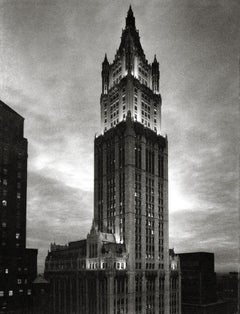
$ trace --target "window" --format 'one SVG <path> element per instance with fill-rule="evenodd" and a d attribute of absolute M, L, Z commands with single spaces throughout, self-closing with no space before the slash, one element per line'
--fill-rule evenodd
<path fill-rule="evenodd" d="M 6 222 L 2 222 L 2 227 L 5 228 L 6 228 L 7 225 Z"/>
<path fill-rule="evenodd" d="M 19 239 L 20 237 L 20 233 L 16 233 L 16 239 Z"/>
<path fill-rule="evenodd" d="M 17 192 L 17 199 L 21 199 L 21 193 L 19 192 Z"/>
<path fill-rule="evenodd" d="M 5 270 L 5 274 L 8 274 L 8 269 L 6 268 Z"/>
<path fill-rule="evenodd" d="M 22 280 L 21 279 L 17 279 L 17 283 L 20 284 L 22 283 Z"/>
<path fill-rule="evenodd" d="M 31 295 L 31 289 L 28 289 L 27 291 L 27 295 Z"/>
<path fill-rule="evenodd" d="M 7 179 L 3 179 L 3 185 L 5 185 L 6 187 L 7 183 Z"/>
<path fill-rule="evenodd" d="M 4 295 L 4 291 L 0 291 L 0 297 L 3 297 Z"/>
<path fill-rule="evenodd" d="M 11 290 L 9 290 L 9 296 L 13 296 L 13 291 Z"/>
<path fill-rule="evenodd" d="M 5 200 L 4 201 L 3 199 L 2 204 L 5 208 L 7 205 L 7 201 Z"/>

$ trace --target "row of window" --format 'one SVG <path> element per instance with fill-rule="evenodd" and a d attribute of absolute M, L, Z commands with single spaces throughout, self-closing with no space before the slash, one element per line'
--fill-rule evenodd
<path fill-rule="evenodd" d="M 7 268 L 3 268 L 5 269 L 0 268 L 0 273 L 3 272 L 6 274 L 9 274 L 9 269 Z M 26 267 L 22 269 L 21 267 L 18 267 L 17 271 L 18 269 L 18 272 L 24 271 L 25 272 L 29 271 L 28 270 L 28 268 Z"/>
<path fill-rule="evenodd" d="M 0 290 L 0 297 L 8 296 L 12 296 L 14 295 L 14 291 L 12 290 L 6 291 Z M 23 294 L 24 292 L 24 290 L 22 289 L 18 289 L 20 290 L 16 291 L 16 293 Z M 27 295 L 31 295 L 31 289 L 27 289 L 27 291 L 26 289 Z"/>
<path fill-rule="evenodd" d="M 141 296 L 142 290 L 142 278 L 140 276 L 136 276 L 135 279 L 135 289 L 136 293 L 135 304 L 135 313 L 139 314 L 142 313 L 142 300 Z M 136 263 L 136 267 L 137 269 L 141 269 L 141 263 Z"/>
<path fill-rule="evenodd" d="M 94 262 L 90 262 L 89 265 L 89 269 L 112 269 L 112 265 L 114 269 L 122 270 L 126 269 L 127 264 L 123 262 L 114 262 L 113 265 L 110 263 L 103 262 L 99 264 L 99 263 Z"/>

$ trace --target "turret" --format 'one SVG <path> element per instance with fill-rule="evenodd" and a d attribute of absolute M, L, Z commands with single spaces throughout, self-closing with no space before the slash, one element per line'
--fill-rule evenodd
<path fill-rule="evenodd" d="M 160 78 L 159 69 L 159 64 L 156 58 L 156 54 L 154 57 L 154 60 L 152 64 L 152 89 L 154 93 L 155 94 L 159 93 L 159 76 Z"/>
<path fill-rule="evenodd" d="M 104 60 L 102 64 L 102 94 L 106 94 L 108 93 L 109 85 L 109 64 L 106 53 L 105 56 Z"/>

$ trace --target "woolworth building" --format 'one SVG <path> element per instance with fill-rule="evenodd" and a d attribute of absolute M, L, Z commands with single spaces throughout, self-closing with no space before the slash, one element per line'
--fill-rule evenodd
<path fill-rule="evenodd" d="M 51 313 L 116 314 L 128 313 L 133 314 L 166 314 L 181 313 L 180 298 L 180 267 L 178 257 L 169 249 L 168 212 L 168 145 L 167 138 L 161 134 L 161 110 L 162 102 L 159 84 L 160 77 L 159 64 L 155 56 L 151 64 L 147 60 L 140 42 L 139 33 L 135 25 L 135 18 L 130 5 L 126 20 L 126 24 L 122 33 L 120 45 L 111 64 L 106 55 L 102 64 L 102 91 L 100 100 L 101 122 L 101 134 L 95 138 L 94 147 L 94 217 L 91 229 L 87 238 L 64 245 L 51 244 L 51 249 L 46 258 L 45 267 L 45 275 L 51 284 Z"/>

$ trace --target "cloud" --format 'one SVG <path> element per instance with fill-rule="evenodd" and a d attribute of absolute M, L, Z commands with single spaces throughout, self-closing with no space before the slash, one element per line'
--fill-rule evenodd
<path fill-rule="evenodd" d="M 73 240 L 77 240 L 81 238 L 85 238 L 90 228 L 91 222 L 93 215 L 93 196 L 91 192 L 87 192 L 80 189 L 69 187 L 57 179 L 53 179 L 35 172 L 30 171 L 28 175 L 28 212 L 27 216 L 28 244 L 29 247 L 37 247 L 39 250 L 39 259 L 38 257 L 39 270 L 43 271 L 44 260 L 51 241 L 54 242 L 63 244 Z"/>
<path fill-rule="evenodd" d="M 237 243 L 238 235 L 238 226 L 235 222 L 238 218 L 238 212 L 235 210 L 227 208 L 220 210 L 217 208 L 210 208 L 203 210 L 200 208 L 195 208 L 190 211 L 188 210 L 183 210 L 176 212 L 170 214 L 170 246 L 174 246 L 177 253 L 203 251 L 207 251 L 215 253 L 216 271 L 235 271 L 238 260 L 238 247 Z"/>

